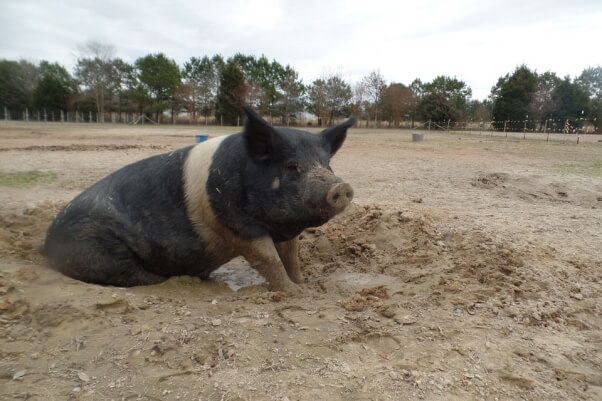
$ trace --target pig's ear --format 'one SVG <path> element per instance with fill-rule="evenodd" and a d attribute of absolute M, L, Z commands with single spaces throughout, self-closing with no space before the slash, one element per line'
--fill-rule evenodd
<path fill-rule="evenodd" d="M 354 116 L 343 123 L 333 127 L 327 129 L 323 131 L 319 134 L 324 140 L 325 144 L 332 157 L 339 149 L 342 145 L 346 137 L 347 133 L 347 129 L 355 124 L 357 120 Z"/>
<path fill-rule="evenodd" d="M 251 108 L 247 106 L 242 106 L 247 116 L 247 118 L 243 135 L 250 153 L 255 156 L 260 160 L 267 160 L 276 146 L 279 139 L 278 134 L 274 128 L 265 121 Z"/>

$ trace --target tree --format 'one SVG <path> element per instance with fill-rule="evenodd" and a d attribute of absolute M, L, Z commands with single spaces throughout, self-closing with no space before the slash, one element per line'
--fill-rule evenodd
<path fill-rule="evenodd" d="M 591 67 L 584 69 L 578 78 L 576 78 L 575 82 L 586 89 L 588 91 L 591 98 L 602 98 L 602 66 L 598 66 L 596 67 Z"/>
<path fill-rule="evenodd" d="M 226 124 L 234 125 L 240 122 L 242 115 L 242 107 L 245 103 L 246 88 L 245 83 L 245 78 L 243 73 L 234 59 L 229 59 L 221 75 L 220 80 L 219 90 L 217 98 L 217 112 L 223 119 Z"/>
<path fill-rule="evenodd" d="M 393 122 L 395 128 L 399 128 L 400 122 L 405 115 L 410 106 L 413 99 L 412 91 L 407 87 L 400 83 L 391 83 L 385 91 L 383 98 L 383 109 L 385 113 Z"/>
<path fill-rule="evenodd" d="M 217 94 L 219 71 L 219 66 L 211 59 L 207 55 L 201 58 L 193 57 L 185 63 L 182 72 L 185 82 L 183 89 L 185 94 L 184 99 L 185 108 L 192 114 L 193 121 L 196 121 L 196 115 L 197 111 L 203 111 L 206 123 L 208 115 L 214 107 Z"/>
<path fill-rule="evenodd" d="M 60 111 L 69 109 L 69 104 L 70 96 L 72 93 L 70 88 L 64 85 L 64 82 L 52 74 L 46 74 L 38 83 L 34 90 L 33 99 L 33 106 L 39 110 L 45 109 L 48 112 Z"/>
<path fill-rule="evenodd" d="M 377 125 L 378 119 L 378 115 L 382 107 L 381 103 L 387 87 L 386 82 L 379 71 L 374 71 L 362 79 L 362 82 L 367 103 L 367 109 L 371 110 L 374 117 L 375 128 Z"/>
<path fill-rule="evenodd" d="M 421 102 L 424 95 L 424 85 L 422 81 L 418 78 L 417 78 L 408 86 L 412 93 L 412 100 L 408 109 L 409 114 L 411 118 L 411 128 L 414 128 L 415 119 L 419 117 L 419 107 Z"/>
<path fill-rule="evenodd" d="M 440 122 L 452 120 L 457 120 L 458 115 L 457 111 L 447 98 L 444 93 L 438 92 L 429 92 L 423 96 L 418 108 L 418 115 L 424 120 L 431 120 L 435 122 Z"/>
<path fill-rule="evenodd" d="M 135 110 L 132 93 L 136 85 L 135 71 L 133 66 L 119 58 L 117 58 L 112 60 L 113 68 L 113 72 L 111 86 L 111 90 L 113 97 L 115 103 L 116 101 L 116 109 L 120 116 L 124 108 L 127 110 L 131 111 Z"/>
<path fill-rule="evenodd" d="M 245 102 L 257 110 L 260 114 L 264 114 L 269 111 L 267 110 L 264 89 L 262 86 L 262 77 L 268 74 L 269 63 L 263 55 L 260 63 L 254 56 L 238 53 L 231 57 L 243 74 L 246 88 L 245 89 Z"/>
<path fill-rule="evenodd" d="M 467 105 L 467 118 L 468 118 L 474 121 L 491 121 L 492 117 L 492 103 L 489 99 L 481 100 L 470 100 Z"/>
<path fill-rule="evenodd" d="M 509 128 L 519 129 L 523 127 L 522 121 L 528 118 L 529 108 L 530 103 L 538 82 L 536 73 L 532 71 L 524 65 L 521 65 L 511 74 L 499 78 L 497 83 L 492 89 L 490 97 L 493 103 L 493 116 L 496 128 L 500 128 L 504 126 L 504 121 L 509 120 Z"/>
<path fill-rule="evenodd" d="M 39 67 L 40 79 L 48 75 L 53 77 L 72 93 L 76 93 L 78 88 L 77 82 L 65 68 L 61 65 L 57 63 L 51 63 L 47 61 L 40 61 Z"/>
<path fill-rule="evenodd" d="M 443 114 L 439 114 L 439 118 L 445 114 L 448 119 L 456 120 L 466 118 L 467 106 L 473 91 L 463 81 L 442 75 L 435 78 L 432 82 L 424 84 L 422 89 L 425 94 L 430 95 L 428 100 L 432 103 L 436 99 L 437 102 L 443 102 L 448 103 L 439 110 L 447 109 L 448 111 Z M 436 121 L 443 121 L 443 120 L 432 118 Z M 423 107 L 422 110 L 429 109 Z M 438 96 L 431 96 L 435 94 Z"/>
<path fill-rule="evenodd" d="M 350 107 L 353 115 L 355 115 L 360 119 L 365 116 L 367 120 L 371 120 L 366 109 L 366 88 L 364 83 L 361 80 L 355 84 L 353 88 L 353 95 Z"/>
<path fill-rule="evenodd" d="M 528 115 L 535 121 L 539 121 L 539 129 L 541 130 L 545 125 L 544 120 L 550 117 L 556 106 L 552 95 L 555 88 L 557 87 L 561 80 L 552 72 L 547 72 L 537 76 L 537 83 L 530 97 L 530 101 L 528 105 Z"/>
<path fill-rule="evenodd" d="M 246 103 L 257 109 L 259 113 L 268 114 L 272 121 L 274 113 L 277 113 L 276 106 L 278 102 L 282 99 L 282 85 L 283 77 L 287 69 L 275 60 L 269 61 L 267 57 L 263 55 L 257 59 L 253 56 L 249 56 L 238 53 L 233 58 L 236 62 L 243 73 L 245 78 L 246 88 Z"/>
<path fill-rule="evenodd" d="M 335 119 L 345 112 L 349 108 L 352 95 L 351 88 L 342 78 L 337 75 L 332 75 L 327 78 L 315 80 L 312 84 L 309 91 L 310 101 L 310 108 L 319 118 L 322 127 L 328 118 L 328 125 L 333 125 Z"/>
<path fill-rule="evenodd" d="M 588 91 L 577 83 L 571 81 L 570 77 L 566 76 L 554 89 L 552 95 L 555 105 L 553 112 L 555 118 L 565 119 L 573 127 L 582 127 L 585 118 L 590 114 L 590 101 Z"/>
<path fill-rule="evenodd" d="M 70 105 L 73 95 L 77 93 L 77 83 L 65 68 L 57 63 L 50 63 L 46 61 L 41 61 L 39 68 L 41 77 L 36 86 L 33 93 L 33 107 L 39 110 L 45 109 L 48 111 L 57 111 L 70 109 Z"/>
<path fill-rule="evenodd" d="M 155 55 L 151 54 L 136 60 L 135 64 L 138 79 L 141 85 L 141 89 L 149 94 L 152 101 L 150 109 L 156 113 L 157 121 L 164 110 L 171 106 L 171 117 L 173 122 L 175 117 L 174 112 L 176 90 L 182 85 L 180 71 L 175 61 L 168 59 L 162 52 Z"/>
<path fill-rule="evenodd" d="M 596 67 L 592 67 L 586 68 L 576 80 L 576 83 L 588 91 L 590 99 L 590 107 L 589 120 L 598 131 L 602 124 L 602 69 L 601 65 Z"/>
<path fill-rule="evenodd" d="M 282 93 L 281 97 L 282 99 L 282 114 L 285 125 L 289 126 L 291 116 L 295 116 L 302 109 L 304 105 L 303 97 L 306 91 L 305 85 L 302 82 L 298 77 L 298 72 L 288 65 L 282 70 L 280 77 L 279 78 L 279 83 Z"/>
<path fill-rule="evenodd" d="M 309 88 L 309 97 L 310 101 L 309 106 L 309 110 L 318 116 L 318 122 L 320 126 L 324 126 L 327 114 L 327 87 L 325 79 L 318 79 L 314 80 Z"/>
<path fill-rule="evenodd" d="M 104 44 L 94 41 L 90 41 L 81 47 L 81 52 L 87 56 L 78 59 L 75 69 L 75 74 L 85 88 L 93 94 L 96 105 L 96 110 L 101 122 L 104 122 L 104 115 L 105 97 L 116 84 L 118 73 L 116 64 L 112 58 L 115 48 L 111 45 Z"/>
<path fill-rule="evenodd" d="M 32 107 L 33 91 L 39 79 L 39 68 L 31 63 L 24 61 L 19 62 L 6 60 L 0 60 L 0 107 L 6 107 L 10 110 L 23 110 L 28 107 Z M 27 67 L 31 67 L 36 73 L 29 76 Z"/>

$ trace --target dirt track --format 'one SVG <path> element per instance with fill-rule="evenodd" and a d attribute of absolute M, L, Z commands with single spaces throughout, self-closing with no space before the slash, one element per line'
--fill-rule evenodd
<path fill-rule="evenodd" d="M 579 143 L 459 134 L 426 133 L 425 143 L 412 143 L 409 131 L 354 130 L 332 164 L 334 171 L 355 187 L 355 204 L 330 224 L 303 233 L 300 257 L 305 269 L 304 295 L 292 297 L 266 291 L 261 279 L 238 258 L 219 270 L 211 282 L 183 276 L 155 286 L 124 289 L 83 284 L 49 270 L 36 251 L 53 216 L 77 193 L 113 170 L 141 158 L 192 144 L 194 133 L 224 134 L 233 130 L 199 127 L 150 127 L 0 123 L 0 268 L 0 399 L 165 400 L 602 400 L 602 144 L 592 135 Z"/>

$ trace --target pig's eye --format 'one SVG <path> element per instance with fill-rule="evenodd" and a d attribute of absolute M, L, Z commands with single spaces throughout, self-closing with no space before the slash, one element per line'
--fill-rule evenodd
<path fill-rule="evenodd" d="M 299 173 L 299 166 L 297 163 L 291 162 L 286 165 L 286 169 L 289 174 L 295 174 L 295 175 Z"/>

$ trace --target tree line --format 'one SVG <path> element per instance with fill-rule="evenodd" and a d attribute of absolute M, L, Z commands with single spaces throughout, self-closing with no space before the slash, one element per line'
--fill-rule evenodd
<path fill-rule="evenodd" d="M 115 56 L 113 47 L 91 41 L 84 46 L 72 74 L 59 64 L 46 61 L 35 64 L 25 60 L 0 60 L 0 113 L 3 107 L 12 112 L 30 111 L 95 113 L 102 122 L 106 113 L 132 113 L 143 114 L 158 122 L 173 122 L 183 111 L 192 123 L 213 123 L 235 125 L 242 122 L 242 106 L 248 103 L 273 123 L 286 125 L 297 124 L 303 111 L 316 115 L 320 126 L 333 125 L 337 119 L 353 114 L 370 127 L 388 126 L 398 127 L 403 120 L 414 126 L 415 121 L 433 121 L 439 124 L 475 121 L 492 121 L 495 128 L 513 129 L 524 128 L 527 121 L 531 130 L 543 129 L 545 123 L 556 124 L 561 121 L 578 128 L 589 122 L 598 130 L 602 113 L 602 66 L 586 68 L 578 78 L 559 77 L 553 72 L 537 73 L 524 65 L 498 79 L 487 100 L 472 99 L 472 90 L 464 81 L 441 74 L 428 83 L 416 79 L 408 85 L 397 82 L 387 82 L 379 71 L 374 71 L 352 85 L 336 73 L 323 76 L 308 84 L 303 83 L 294 67 L 270 60 L 264 55 L 259 57 L 239 53 L 225 60 L 221 55 L 192 57 L 180 66 L 163 53 L 149 54 L 130 64 Z"/>

